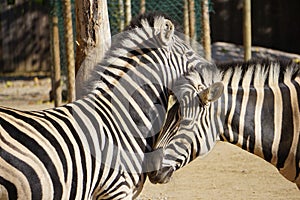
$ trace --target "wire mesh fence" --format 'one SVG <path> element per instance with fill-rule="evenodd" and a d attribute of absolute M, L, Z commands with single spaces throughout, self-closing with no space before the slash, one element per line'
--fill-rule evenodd
<path fill-rule="evenodd" d="M 195 0 L 197 1 L 191 0 L 163 0 L 165 1 L 159 0 L 131 0 L 131 15 L 136 16 L 144 11 L 149 12 L 159 12 L 163 13 L 167 15 L 175 21 L 176 21 L 179 26 L 180 24 L 183 31 L 184 31 L 185 17 L 184 16 L 185 12 L 191 13 L 191 9 L 193 9 L 195 16 L 194 15 L 195 21 L 195 32 L 196 38 L 199 42 L 201 39 L 201 0 Z M 126 0 L 110 0 L 108 3 L 111 31 L 112 35 L 116 34 L 121 31 L 126 23 Z M 189 9 L 185 10 L 185 5 L 194 4 L 193 8 Z M 213 2 L 209 1 L 210 6 L 210 11 L 212 11 L 212 3 Z"/>
<path fill-rule="evenodd" d="M 2 41 L 0 61 L 0 65 L 10 65 L 12 66 L 6 68 L 3 66 L 0 69 L 0 73 L 3 73 L 8 68 L 10 72 L 15 71 L 19 69 L 24 70 L 24 67 L 19 66 L 27 62 L 21 59 L 27 59 L 21 53 L 17 55 L 8 53 L 3 56 L 7 49 L 17 49 L 21 42 L 25 49 L 32 45 L 32 51 L 36 51 L 34 47 L 40 46 L 38 52 L 43 52 L 43 56 L 35 56 L 33 63 L 42 63 L 42 67 L 43 71 L 50 71 L 51 61 L 52 63 L 50 47 L 53 39 L 52 35 L 53 25 L 52 17 L 56 16 L 58 20 L 57 24 L 59 32 L 60 63 L 63 75 L 66 73 L 67 58 L 66 51 L 66 34 L 63 10 L 64 8 L 64 1 L 58 0 L 9 0 L 1 2 L 0 17 L 0 27 L 2 34 L 0 34 L 0 40 Z M 161 12 L 167 15 L 182 26 L 182 30 L 184 33 L 185 17 L 185 12 L 189 13 L 194 12 L 194 16 L 195 24 L 194 28 L 197 41 L 201 40 L 201 0 L 128 0 L 108 0 L 108 6 L 111 34 L 113 35 L 123 30 L 124 26 L 128 23 L 128 15 L 133 17 L 142 12 L 156 11 Z M 11 35 L 21 35 L 25 39 L 20 39 L 19 44 L 7 41 L 6 34 L 8 27 L 16 26 L 15 27 Z M 72 5 L 73 34 L 74 42 L 74 47 L 76 47 L 75 34 L 75 7 L 74 9 L 75 0 L 70 0 Z M 43 38 L 43 42 L 49 43 L 44 45 L 39 45 L 37 39 L 37 44 L 34 46 L 30 40 L 36 38 Z M 42 31 L 28 34 L 28 30 L 36 27 L 44 27 Z M 19 26 L 23 16 L 27 21 L 32 19 L 30 25 L 22 24 L 21 28 Z M 3 61 L 2 59 L 18 61 L 17 63 L 13 65 Z M 191 4 L 193 2 L 193 8 L 185 10 L 187 5 Z M 19 20 L 18 25 L 12 22 L 15 17 Z M 36 15 L 36 18 L 26 18 L 26 15 Z M 30 72 L 30 64 L 26 63 L 26 70 Z M 37 71 L 38 67 L 35 66 L 33 71 Z M 36 19 L 43 17 L 43 21 Z M 33 52 L 26 52 L 29 56 Z M 47 59 L 45 59 L 45 55 L 49 55 Z M 10 13 L 9 18 L 5 17 Z M 42 59 L 47 60 L 47 62 L 42 61 Z M 22 30 L 24 27 L 27 31 Z M 128 14 L 128 10 L 131 12 Z M 42 11 L 37 11 L 38 9 Z"/>

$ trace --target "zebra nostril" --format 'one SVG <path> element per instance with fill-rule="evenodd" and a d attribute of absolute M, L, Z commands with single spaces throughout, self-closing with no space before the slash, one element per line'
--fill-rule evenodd
<path fill-rule="evenodd" d="M 169 182 L 170 181 L 174 171 L 173 167 L 163 167 L 163 168 L 157 171 L 152 172 L 148 173 L 148 176 L 151 183 L 155 184 L 159 183 L 160 184 L 164 184 Z"/>

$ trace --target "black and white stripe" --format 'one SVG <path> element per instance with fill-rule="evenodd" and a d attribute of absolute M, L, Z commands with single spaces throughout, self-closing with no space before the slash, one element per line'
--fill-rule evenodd
<path fill-rule="evenodd" d="M 210 123 L 211 113 L 211 109 L 213 109 L 213 102 L 220 98 L 223 93 L 224 85 L 220 82 L 213 83 L 213 76 L 217 75 L 215 71 L 211 68 L 206 69 L 196 67 L 196 70 L 192 70 L 178 81 L 174 88 L 174 94 L 170 96 L 169 102 L 171 101 L 175 103 L 168 103 L 173 106 L 168 108 L 166 124 L 164 122 L 161 132 L 161 136 L 157 141 L 155 148 L 162 149 L 164 156 L 164 158 L 159 169 L 148 174 L 149 178 L 152 183 L 165 183 L 169 181 L 172 174 L 175 170 L 182 167 L 199 156 L 205 156 L 214 146 L 217 139 L 217 133 L 212 134 Z"/>
<path fill-rule="evenodd" d="M 209 118 L 205 121 L 200 122 L 199 126 L 202 126 L 202 130 L 208 135 L 218 136 L 223 140 L 236 145 L 251 153 L 260 157 L 274 165 L 284 177 L 293 182 L 300 188 L 300 115 L 299 111 L 300 107 L 300 66 L 293 63 L 262 61 L 263 62 L 233 63 L 218 67 L 219 73 L 214 73 L 218 76 L 221 75 L 221 80 L 225 87 L 223 96 L 217 101 L 211 105 L 208 112 Z M 179 169 L 199 155 L 202 149 L 206 148 L 201 137 L 194 140 L 189 140 L 190 144 L 183 145 L 179 142 L 175 143 L 175 139 L 164 148 L 172 153 L 165 156 L 163 163 L 171 163 L 169 166 L 153 175 L 152 179 L 156 180 L 163 179 L 168 179 L 165 173 L 166 169 Z M 203 83 L 203 79 L 199 78 L 194 80 L 199 83 Z M 186 111 L 194 113 L 198 111 L 187 108 Z M 199 77 L 207 77 L 201 70 Z M 179 136 L 179 131 L 174 137 L 183 138 L 187 136 Z M 201 134 L 201 131 L 194 131 L 194 135 Z M 206 69 L 215 69 L 215 66 L 210 66 Z M 214 82 L 220 78 L 213 79 L 213 77 L 209 77 Z M 183 153 L 177 150 L 181 149 L 187 153 Z M 185 135 L 193 135 L 190 131 Z"/>
<path fill-rule="evenodd" d="M 110 49 L 102 62 L 96 66 L 90 79 L 89 92 L 85 93 L 85 98 L 58 108 L 34 112 L 22 111 L 0 107 L 0 189 L 5 189 L 10 199 L 130 199 L 137 196 L 141 190 L 145 179 L 146 172 L 155 170 L 147 165 L 151 163 L 153 157 L 160 157 L 159 151 L 152 151 L 158 137 L 160 128 L 164 120 L 170 93 L 176 80 L 193 66 L 199 66 L 206 62 L 197 56 L 193 50 L 175 33 L 174 24 L 163 15 L 144 15 L 133 21 L 126 31 L 115 38 Z"/>
<path fill-rule="evenodd" d="M 260 157 L 274 165 L 284 177 L 300 186 L 300 123 L 300 103 L 299 99 L 300 95 L 300 66 L 294 63 L 274 62 L 266 61 L 257 63 L 248 63 L 232 65 L 225 70 L 223 68 L 223 83 L 226 85 L 223 98 L 217 104 L 221 114 L 216 116 L 218 120 L 212 120 L 220 122 L 215 124 L 220 135 L 221 140 L 227 141 L 240 147 L 247 151 Z"/>

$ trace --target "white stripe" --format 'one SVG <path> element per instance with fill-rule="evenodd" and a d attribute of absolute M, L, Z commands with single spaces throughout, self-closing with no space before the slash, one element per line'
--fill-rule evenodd
<path fill-rule="evenodd" d="M 228 117 L 228 125 L 229 137 L 229 141 L 231 142 L 233 141 L 232 126 L 233 117 L 235 113 L 236 105 L 236 101 L 238 89 L 239 86 L 238 86 L 241 76 L 242 72 L 240 68 L 238 67 L 236 67 L 234 72 L 234 76 L 233 74 L 231 83 L 232 95 L 232 102 Z"/>
<path fill-rule="evenodd" d="M 262 71 L 263 66 L 261 66 L 257 65 L 256 68 L 254 80 L 254 88 L 256 89 L 257 95 L 257 99 L 255 107 L 254 121 L 255 129 L 255 139 L 254 154 L 259 156 L 262 157 L 263 157 L 262 148 L 262 139 L 261 141 L 262 136 L 261 133 L 262 135 L 261 129 L 262 131 L 261 122 L 261 117 L 263 104 L 264 98 L 264 83 L 266 79 L 266 73 L 263 69 Z M 249 151 L 249 147 L 247 143 L 248 149 Z"/>
<path fill-rule="evenodd" d="M 273 104 L 274 110 L 274 137 L 272 145 L 272 155 L 271 163 L 275 166 L 276 166 L 278 158 L 278 148 L 279 146 L 282 128 L 282 114 L 283 110 L 282 97 L 281 91 L 279 85 L 279 71 L 275 71 L 273 67 L 273 70 L 270 70 L 269 75 L 269 85 L 274 95 L 274 106 Z"/>
<path fill-rule="evenodd" d="M 246 71 L 246 72 L 243 78 L 242 86 L 243 90 L 243 97 L 242 101 L 240 114 L 239 121 L 238 143 L 241 148 L 243 144 L 243 139 L 245 124 L 245 116 L 248 103 L 249 97 L 250 88 L 250 84 L 252 79 L 253 71 L 253 66 Z"/>

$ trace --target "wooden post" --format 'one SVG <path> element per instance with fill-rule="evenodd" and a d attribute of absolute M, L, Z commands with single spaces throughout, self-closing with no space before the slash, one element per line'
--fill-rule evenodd
<path fill-rule="evenodd" d="M 140 14 L 144 14 L 146 10 L 146 0 L 140 0 Z"/>
<path fill-rule="evenodd" d="M 66 47 L 67 61 L 68 81 L 67 87 L 68 89 L 68 97 L 67 102 L 71 102 L 75 100 L 75 66 L 74 49 L 73 30 L 72 21 L 71 2 L 71 0 L 64 0 L 64 12 L 65 32 L 65 37 Z"/>
<path fill-rule="evenodd" d="M 183 9 L 184 17 L 184 33 L 186 37 L 185 38 L 186 42 L 191 42 L 188 40 L 190 40 L 189 36 L 190 38 L 189 22 L 189 13 L 188 4 L 188 0 L 184 0 L 184 5 Z"/>
<path fill-rule="evenodd" d="M 54 99 L 54 106 L 56 107 L 61 105 L 62 103 L 62 95 L 61 78 L 60 59 L 60 55 L 59 38 L 58 19 L 58 18 L 55 11 L 55 13 L 52 17 L 52 55 L 53 59 L 52 70 L 52 93 L 51 95 Z"/>
<path fill-rule="evenodd" d="M 189 31 L 191 40 L 193 41 L 196 40 L 195 27 L 195 4 L 194 0 L 190 0 L 188 1 L 189 3 L 189 23 L 190 29 Z"/>
<path fill-rule="evenodd" d="M 244 0 L 243 13 L 243 34 L 244 52 L 244 60 L 247 61 L 251 59 L 251 38 L 251 0 Z"/>
<path fill-rule="evenodd" d="M 130 22 L 132 17 L 131 12 L 131 0 L 125 0 L 125 22 L 126 26 L 129 25 Z"/>
<path fill-rule="evenodd" d="M 120 32 L 123 31 L 124 27 L 125 27 L 125 23 L 123 22 L 125 22 L 124 7 L 124 2 L 123 0 L 119 0 L 119 13 L 120 17 L 119 22 L 119 30 Z"/>
<path fill-rule="evenodd" d="M 206 60 L 211 61 L 211 45 L 210 28 L 209 11 L 209 4 L 208 0 L 201 0 L 202 14 L 202 44 L 204 49 L 205 55 L 205 59 L 208 59 Z"/>
<path fill-rule="evenodd" d="M 58 14 L 57 3 L 53 1 L 52 7 L 51 18 L 51 26 L 52 30 L 51 37 L 51 55 L 52 59 L 51 72 L 51 78 L 52 88 L 50 96 L 54 101 L 54 106 L 57 107 L 61 105 L 62 103 L 62 95 L 61 76 L 60 49 L 60 45 L 59 40 L 60 42 L 59 35 L 58 17 L 57 14 Z"/>
<path fill-rule="evenodd" d="M 76 52 L 76 64 L 75 62 L 76 70 L 76 98 L 82 98 L 85 94 L 81 92 L 84 91 L 84 84 L 88 79 L 91 72 L 96 64 L 100 62 L 108 48 L 110 47 L 111 41 L 110 29 L 109 22 L 107 4 L 107 0 L 75 0 L 76 18 L 76 41 L 77 45 Z"/>

